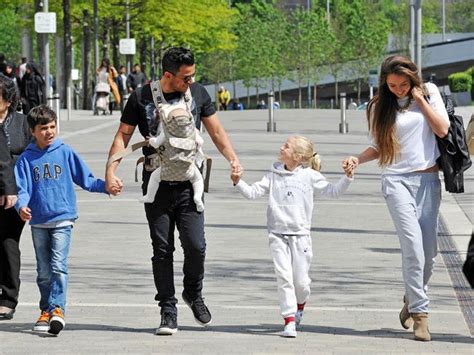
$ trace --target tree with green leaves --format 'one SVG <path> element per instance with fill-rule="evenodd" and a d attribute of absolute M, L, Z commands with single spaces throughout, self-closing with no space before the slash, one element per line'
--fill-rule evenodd
<path fill-rule="evenodd" d="M 302 83 L 313 83 L 314 89 L 314 104 L 316 104 L 317 94 L 316 86 L 318 81 L 324 73 L 323 65 L 326 63 L 331 46 L 333 42 L 333 34 L 330 30 L 329 25 L 327 21 L 325 12 L 319 7 L 314 7 L 310 10 L 298 9 L 289 15 L 289 22 L 287 38 L 286 53 L 286 61 L 288 72 L 292 74 L 291 76 L 298 84 L 298 104 L 301 109 L 302 105 Z"/>
<path fill-rule="evenodd" d="M 376 7 L 376 4 L 370 4 L 363 0 L 353 0 L 350 6 L 339 6 L 338 16 L 343 20 L 338 23 L 343 24 L 343 30 L 345 34 L 345 44 L 352 59 L 351 64 L 352 70 L 357 79 L 357 99 L 360 104 L 360 98 L 361 86 L 363 82 L 367 82 L 370 69 L 378 66 L 385 52 L 385 49 L 388 42 L 389 28 L 389 22 Z"/>

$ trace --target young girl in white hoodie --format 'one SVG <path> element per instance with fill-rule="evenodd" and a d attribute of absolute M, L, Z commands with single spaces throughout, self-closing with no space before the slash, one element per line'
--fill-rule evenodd
<path fill-rule="evenodd" d="M 241 194 L 248 199 L 255 199 L 269 193 L 269 202 L 267 210 L 267 224 L 269 236 L 269 244 L 273 259 L 275 272 L 277 277 L 281 314 L 286 322 L 281 337 L 296 337 L 296 326 L 301 323 L 304 307 L 310 295 L 310 285 L 309 270 L 312 257 L 312 244 L 310 233 L 314 194 L 318 193 L 325 196 L 336 198 L 346 191 L 352 180 L 352 173 L 348 173 L 335 184 L 331 184 L 320 172 L 320 157 L 314 150 L 312 142 L 305 137 L 297 136 L 291 136 L 280 148 L 279 162 L 274 163 L 270 171 L 259 181 L 250 186 L 237 176 L 231 176 L 234 184 Z"/>

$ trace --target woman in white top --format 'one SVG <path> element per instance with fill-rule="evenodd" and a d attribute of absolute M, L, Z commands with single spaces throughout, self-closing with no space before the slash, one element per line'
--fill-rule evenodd
<path fill-rule="evenodd" d="M 382 169 L 382 191 L 397 231 L 401 247 L 403 276 L 405 285 L 404 305 L 400 313 L 400 322 L 405 329 L 410 329 L 413 325 L 415 340 L 431 341 L 428 329 L 428 308 L 427 285 L 431 275 L 437 251 L 437 225 L 441 195 L 441 186 L 439 178 L 439 169 L 436 161 L 440 154 L 437 145 L 435 136 L 443 137 L 448 133 L 449 119 L 438 89 L 434 84 L 428 83 L 424 86 L 420 78 L 417 66 L 406 57 L 396 55 L 386 58 L 381 66 L 378 94 L 369 102 L 367 113 L 369 125 L 370 145 L 357 157 L 349 157 L 343 161 L 343 166 L 346 171 L 351 171 L 360 164 L 377 159 Z"/>

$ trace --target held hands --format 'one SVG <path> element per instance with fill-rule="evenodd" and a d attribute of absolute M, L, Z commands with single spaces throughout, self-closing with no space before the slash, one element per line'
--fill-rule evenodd
<path fill-rule="evenodd" d="M 239 161 L 237 160 L 232 160 L 231 162 L 230 160 L 231 170 L 231 179 L 234 185 L 236 185 L 239 181 L 243 173 L 243 169 L 241 166 Z"/>
<path fill-rule="evenodd" d="M 354 170 L 358 167 L 359 163 L 359 159 L 357 157 L 351 156 L 343 160 L 342 165 L 342 166 L 347 177 L 352 178 L 354 175 Z"/>
<path fill-rule="evenodd" d="M 110 175 L 112 176 L 106 176 L 106 191 L 114 196 L 118 195 L 122 192 L 123 188 L 123 183 L 121 179 L 114 175 Z"/>
<path fill-rule="evenodd" d="M 31 220 L 32 217 L 30 208 L 26 207 L 21 207 L 19 213 L 20 211 L 20 217 L 24 222 Z"/>

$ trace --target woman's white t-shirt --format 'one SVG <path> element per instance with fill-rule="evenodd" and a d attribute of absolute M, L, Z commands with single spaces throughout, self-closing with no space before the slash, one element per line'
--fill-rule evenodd
<path fill-rule="evenodd" d="M 408 173 L 429 168 L 435 165 L 436 161 L 440 154 L 438 148 L 435 136 L 432 130 L 420 109 L 417 103 L 413 100 L 409 107 L 404 112 L 397 112 L 396 121 L 396 132 L 400 145 L 400 152 L 395 159 L 393 163 L 384 167 L 381 174 L 401 174 Z M 442 116 L 449 123 L 449 119 L 445 107 L 438 88 L 432 83 L 425 84 L 429 94 L 429 103 L 433 110 Z M 369 133 L 370 145 L 377 150 L 377 146 L 373 135 Z M 399 99 L 399 104 L 402 108 L 408 98 Z"/>

